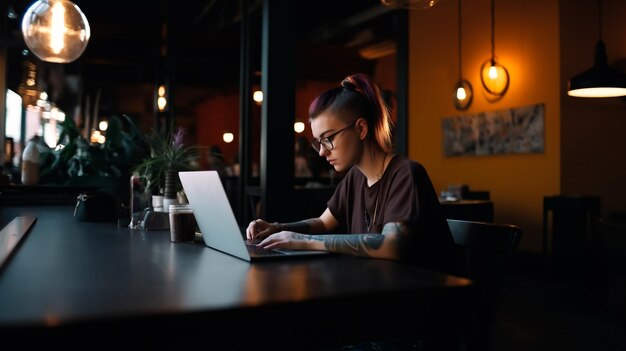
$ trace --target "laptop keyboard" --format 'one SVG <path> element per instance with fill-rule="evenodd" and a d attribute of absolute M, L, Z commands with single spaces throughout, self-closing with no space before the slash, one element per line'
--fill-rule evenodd
<path fill-rule="evenodd" d="M 285 254 L 275 250 L 267 249 L 260 247 L 254 244 L 246 243 L 247 248 L 249 252 L 252 256 L 252 254 L 259 256 L 271 256 L 281 255 Z"/>

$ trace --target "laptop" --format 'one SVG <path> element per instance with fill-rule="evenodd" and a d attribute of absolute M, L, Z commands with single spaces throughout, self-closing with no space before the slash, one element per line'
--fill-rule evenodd
<path fill-rule="evenodd" d="M 206 246 L 247 261 L 252 261 L 281 258 L 289 258 L 307 256 L 319 256 L 328 255 L 330 252 L 322 251 L 294 250 L 274 249 L 270 250 L 261 248 L 246 241 L 244 232 L 240 229 L 224 188 L 217 171 L 180 171 L 179 175 L 182 185 L 197 222 L 198 227 L 201 233 Z"/>

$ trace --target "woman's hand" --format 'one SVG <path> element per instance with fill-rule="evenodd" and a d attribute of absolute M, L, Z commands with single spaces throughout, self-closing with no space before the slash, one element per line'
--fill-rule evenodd
<path fill-rule="evenodd" d="M 246 230 L 246 237 L 248 241 L 252 242 L 261 240 L 268 237 L 272 234 L 281 231 L 281 226 L 277 223 L 270 223 L 261 219 L 257 219 L 250 222 Z"/>
<path fill-rule="evenodd" d="M 322 250 L 327 251 L 324 245 L 324 236 L 309 235 L 288 231 L 282 231 L 271 235 L 266 238 L 257 245 L 267 249 L 278 249 L 301 250 Z"/>

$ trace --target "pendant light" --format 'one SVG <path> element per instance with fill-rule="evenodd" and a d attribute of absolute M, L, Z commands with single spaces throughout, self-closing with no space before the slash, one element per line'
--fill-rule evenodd
<path fill-rule="evenodd" d="M 440 0 L 380 0 L 381 4 L 385 5 L 385 6 L 393 8 L 412 9 L 428 9 L 434 6 Z"/>
<path fill-rule="evenodd" d="M 458 37 L 459 75 L 459 79 L 455 85 L 454 92 L 453 101 L 456 109 L 461 110 L 466 110 L 471 104 L 473 97 L 473 91 L 471 83 L 463 78 L 462 69 L 462 0 L 458 0 Z"/>
<path fill-rule="evenodd" d="M 510 81 L 508 70 L 503 65 L 499 64 L 495 55 L 495 0 L 491 0 L 491 47 L 492 49 L 491 58 L 485 61 L 481 66 L 480 72 L 481 82 L 485 90 L 490 94 L 497 97 L 500 97 L 504 95 L 508 89 Z"/>
<path fill-rule="evenodd" d="M 90 26 L 85 16 L 77 5 L 68 0 L 38 0 L 29 7 L 22 20 L 22 33 L 26 44 L 32 53 L 44 61 L 56 63 L 69 63 L 77 59 L 84 52 L 90 37 Z"/>
<path fill-rule="evenodd" d="M 626 96 L 626 74 L 609 67 L 605 44 L 602 40 L 601 0 L 598 0 L 598 15 L 599 37 L 598 41 L 596 45 L 594 63 L 593 67 L 573 77 L 568 83 L 568 96 L 593 98 L 612 97 Z"/>

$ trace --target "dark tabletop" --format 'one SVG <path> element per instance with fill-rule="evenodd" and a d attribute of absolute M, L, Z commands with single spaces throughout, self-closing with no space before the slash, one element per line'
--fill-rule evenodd
<path fill-rule="evenodd" d="M 466 322 L 467 302 L 475 291 L 473 284 L 466 279 L 448 276 L 389 261 L 340 256 L 294 259 L 253 264 L 208 248 L 202 244 L 170 243 L 169 231 L 143 231 L 120 227 L 115 223 L 89 223 L 74 220 L 71 206 L 40 206 L 0 208 L 0 224 L 4 226 L 17 216 L 34 216 L 38 219 L 0 273 L 0 333 L 6 335 L 53 337 L 57 335 L 73 337 L 105 328 L 111 338 L 118 333 L 128 336 L 129 328 L 147 327 L 158 334 L 161 329 L 184 325 L 196 336 L 207 334 L 203 326 L 213 326 L 210 333 L 215 340 L 222 340 L 228 328 L 258 330 L 248 335 L 263 334 L 280 325 L 282 332 L 288 331 L 285 342 L 304 342 L 306 333 L 297 326 L 333 335 L 349 323 L 354 323 L 351 331 L 364 330 L 366 326 L 380 324 L 385 317 L 390 331 L 396 324 L 405 325 L 404 316 L 417 326 L 446 325 L 452 330 Z M 228 338 L 228 343 L 241 343 L 236 339 Z M 274 322 L 265 323 L 264 315 Z"/>

